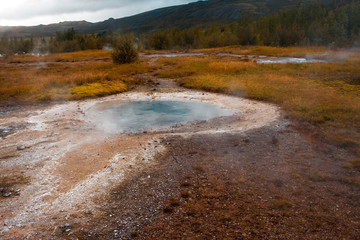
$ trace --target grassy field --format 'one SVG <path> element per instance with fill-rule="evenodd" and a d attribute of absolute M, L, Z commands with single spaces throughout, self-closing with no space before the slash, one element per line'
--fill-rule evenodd
<path fill-rule="evenodd" d="M 100 96 L 124 92 L 139 82 L 135 75 L 156 70 L 157 77 L 176 79 L 180 85 L 189 88 L 229 94 L 274 103 L 282 107 L 288 117 L 318 125 L 326 139 L 340 146 L 350 147 L 359 151 L 360 141 L 360 52 L 330 51 L 323 47 L 303 48 L 247 47 L 233 46 L 221 48 L 196 50 L 210 55 L 205 57 L 160 58 L 154 63 L 150 64 L 149 59 L 142 59 L 135 64 L 116 65 L 111 62 L 111 52 L 100 50 L 58 54 L 38 57 L 26 55 L 22 56 L 15 56 L 11 59 L 2 59 L 0 63 L 0 100 L 7 100 L 12 99 L 32 102 L 77 99 Z M 275 56 L 295 56 L 299 57 L 312 56 L 334 60 L 329 62 L 298 64 L 263 64 L 231 58 L 219 58 L 214 55 L 218 52 L 230 52 L 236 54 L 245 54 Z"/>
<path fill-rule="evenodd" d="M 335 51 L 331 51 L 324 47 L 309 47 L 305 48 L 293 47 L 276 47 L 254 46 L 229 46 L 225 47 L 221 47 L 217 48 L 205 49 L 195 50 L 198 52 L 206 53 L 223 52 L 229 52 L 233 54 L 252 55 L 278 56 L 279 57 L 289 56 L 296 57 L 324 57 L 331 53 L 335 53 Z"/>
<path fill-rule="evenodd" d="M 360 124 L 360 53 L 351 54 L 340 51 L 328 53 L 327 58 L 337 59 L 342 55 L 342 61 L 338 61 L 298 64 L 258 64 L 253 62 L 214 57 L 192 57 L 172 59 L 159 59 L 158 64 L 164 66 L 158 74 L 158 77 L 178 79 L 178 83 L 183 87 L 208 91 L 235 95 L 257 100 L 271 102 L 281 106 L 288 117 L 302 121 L 308 122 L 320 127 L 322 134 L 328 140 L 340 146 L 353 148 L 360 152 L 360 136 L 359 132 Z M 325 56 L 323 48 L 302 49 L 298 48 L 277 48 L 255 47 L 246 49 L 229 47 L 225 49 L 234 53 L 280 56 L 304 56 L 309 53 L 318 56 Z M 224 47 L 216 51 L 225 51 Z"/>
<path fill-rule="evenodd" d="M 171 66 L 159 73 L 159 77 L 176 78 L 182 78 L 180 84 L 184 87 L 237 95 L 253 99 L 273 102 L 282 106 L 291 116 L 314 123 L 338 124 L 342 122 L 347 125 L 349 124 L 359 127 L 360 113 L 360 75 L 359 70 L 360 62 L 349 61 L 341 63 L 283 64 L 260 64 L 230 60 L 197 58 L 189 58 L 160 60 L 167 66 Z"/>
<path fill-rule="evenodd" d="M 126 91 L 129 86 L 136 84 L 138 80 L 133 78 L 134 75 L 151 71 L 154 67 L 149 67 L 146 63 L 142 62 L 126 65 L 116 65 L 111 62 L 110 57 L 111 53 L 107 51 L 82 51 L 84 52 L 67 53 L 36 57 L 27 55 L 23 56 L 15 56 L 11 59 L 4 60 L 0 64 L 1 68 L 0 75 L 0 100 L 9 100 L 13 99 L 19 101 L 42 101 L 65 100 L 107 95 Z"/>

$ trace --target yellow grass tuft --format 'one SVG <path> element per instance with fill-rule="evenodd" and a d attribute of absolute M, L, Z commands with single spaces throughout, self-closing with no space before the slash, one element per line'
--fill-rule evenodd
<path fill-rule="evenodd" d="M 247 62 L 231 61 L 225 61 L 227 62 L 221 61 L 215 61 L 217 62 L 213 62 L 209 63 L 209 69 L 214 72 L 225 72 L 229 74 L 232 73 L 239 73 L 248 71 L 251 68 L 255 68 L 256 66 L 256 64 L 251 62 Z"/>
<path fill-rule="evenodd" d="M 92 83 L 72 88 L 71 93 L 73 94 L 73 98 L 75 99 L 79 99 L 91 97 L 96 97 L 109 95 L 124 92 L 127 90 L 127 85 L 121 81 L 111 81 L 107 82 L 97 83 Z"/>

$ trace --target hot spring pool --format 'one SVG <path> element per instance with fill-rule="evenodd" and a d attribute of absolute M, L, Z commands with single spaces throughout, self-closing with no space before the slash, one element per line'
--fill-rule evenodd
<path fill-rule="evenodd" d="M 101 121 L 101 126 L 104 130 L 116 132 L 138 132 L 150 129 L 161 129 L 173 126 L 179 123 L 184 124 L 191 121 L 200 120 L 208 120 L 216 117 L 225 116 L 229 116 L 233 114 L 231 110 L 224 109 L 219 106 L 213 104 L 195 101 L 175 101 L 157 100 L 147 101 L 131 101 L 115 104 L 109 106 L 101 107 L 98 111 L 98 115 L 97 119 Z"/>

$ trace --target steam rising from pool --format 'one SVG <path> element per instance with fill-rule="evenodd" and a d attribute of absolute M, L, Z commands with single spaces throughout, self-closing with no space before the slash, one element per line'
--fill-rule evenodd
<path fill-rule="evenodd" d="M 110 106 L 105 107 L 99 110 L 98 115 L 98 121 L 101 121 L 101 128 L 106 131 L 111 132 L 140 132 L 149 129 L 161 129 L 173 126 L 179 123 L 184 124 L 191 121 L 200 120 L 208 120 L 216 117 L 225 116 L 229 116 L 233 114 L 233 112 L 216 105 L 208 103 L 193 101 L 175 101 L 154 100 L 150 101 L 133 101 L 125 102 Z"/>

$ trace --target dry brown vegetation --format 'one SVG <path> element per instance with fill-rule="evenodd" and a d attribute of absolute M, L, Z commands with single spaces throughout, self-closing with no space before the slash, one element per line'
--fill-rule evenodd
<path fill-rule="evenodd" d="M 0 63 L 1 67 L 0 78 L 1 83 L 0 88 L 0 100 L 8 100 L 14 99 L 22 101 L 40 101 L 61 100 L 76 99 L 97 96 L 102 96 L 126 91 L 128 87 L 137 83 L 137 79 L 132 78 L 133 75 L 150 71 L 154 69 L 143 62 L 139 62 L 131 64 L 119 65 L 112 64 L 110 60 L 110 52 L 97 50 L 95 51 L 89 51 L 70 53 L 65 53 L 39 57 L 26 55 L 24 56 L 14 56 L 12 59 L 4 60 Z"/>
<path fill-rule="evenodd" d="M 258 100 L 270 102 L 280 105 L 284 109 L 287 116 L 319 126 L 326 139 L 339 146 L 354 148 L 355 152 L 360 146 L 360 135 L 358 131 L 360 124 L 360 53 L 331 52 L 326 58 L 337 59 L 339 55 L 347 57 L 339 61 L 298 64 L 262 64 L 230 58 L 226 59 L 217 57 L 192 57 L 172 59 L 159 59 L 157 63 L 165 66 L 157 76 L 178 79 L 180 85 L 189 88 L 236 95 Z M 254 54 L 278 56 L 287 56 L 291 55 L 300 56 L 311 54 L 319 56 L 324 55 L 324 48 L 312 48 L 308 49 L 296 48 L 279 48 L 261 47 L 239 48 L 229 47 L 215 50 L 225 50 L 242 54 Z M 211 54 L 212 50 L 206 50 Z"/>
<path fill-rule="evenodd" d="M 309 47 L 305 48 L 293 47 L 279 47 L 257 46 L 228 46 L 224 47 L 196 50 L 196 52 L 208 53 L 221 52 L 228 52 L 233 54 L 250 55 L 280 56 L 304 57 L 308 56 L 319 57 L 323 57 L 327 56 L 327 53 L 333 51 L 329 51 L 326 47 Z"/>

